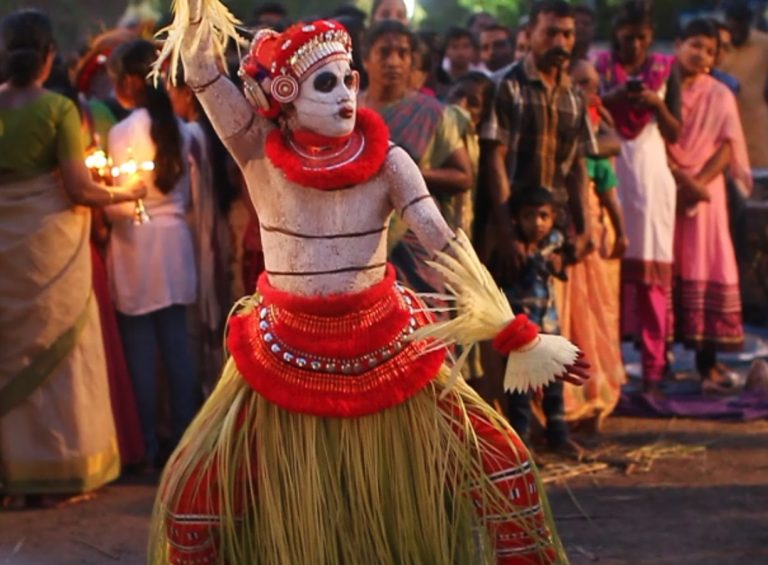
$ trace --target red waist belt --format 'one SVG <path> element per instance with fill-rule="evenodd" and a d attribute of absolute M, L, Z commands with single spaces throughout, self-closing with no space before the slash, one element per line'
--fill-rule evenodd
<path fill-rule="evenodd" d="M 411 342 L 406 339 L 415 329 L 432 321 L 415 295 L 395 282 L 395 270 L 389 265 L 383 281 L 359 293 L 312 297 L 297 296 L 276 289 L 270 285 L 264 273 L 258 280 L 259 306 L 247 314 L 233 316 L 230 322 L 227 344 L 239 371 L 252 388 L 266 399 L 289 411 L 325 417 L 356 417 L 374 413 L 398 404 L 413 396 L 435 377 L 445 358 L 445 349 L 426 352 L 430 342 Z"/>

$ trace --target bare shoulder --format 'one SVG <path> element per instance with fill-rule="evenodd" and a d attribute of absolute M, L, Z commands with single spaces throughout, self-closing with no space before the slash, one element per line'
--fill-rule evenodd
<path fill-rule="evenodd" d="M 389 176 L 396 176 L 406 174 L 420 174 L 418 167 L 404 149 L 394 144 L 390 146 L 382 171 Z"/>

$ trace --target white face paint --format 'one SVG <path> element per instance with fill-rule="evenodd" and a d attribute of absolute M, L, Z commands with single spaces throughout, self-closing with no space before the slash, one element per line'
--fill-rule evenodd
<path fill-rule="evenodd" d="M 349 61 L 338 60 L 329 62 L 313 72 L 301 83 L 299 94 L 293 104 L 295 111 L 295 127 L 306 129 L 325 136 L 336 137 L 347 135 L 353 131 L 355 123 L 356 100 L 359 83 L 358 73 L 351 70 Z"/>

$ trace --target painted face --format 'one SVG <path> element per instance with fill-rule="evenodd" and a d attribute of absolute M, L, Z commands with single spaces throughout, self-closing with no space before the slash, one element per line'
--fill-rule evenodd
<path fill-rule="evenodd" d="M 295 121 L 297 126 L 325 136 L 336 137 L 347 135 L 353 131 L 355 123 L 356 100 L 359 83 L 359 74 L 351 69 L 349 61 L 338 60 L 332 61 L 321 67 L 304 79 L 300 86 L 299 95 L 293 103 Z"/>

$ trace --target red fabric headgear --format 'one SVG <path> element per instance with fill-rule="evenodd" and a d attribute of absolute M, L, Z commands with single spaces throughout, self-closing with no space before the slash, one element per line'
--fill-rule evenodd
<path fill-rule="evenodd" d="M 290 103 L 298 97 L 299 86 L 303 79 L 323 64 L 335 59 L 351 60 L 352 45 L 350 36 L 342 25 L 336 22 L 327 20 L 319 20 L 305 24 L 295 24 L 282 33 L 278 33 L 272 30 L 262 30 L 257 33 L 252 42 L 249 52 L 242 60 L 239 73 L 244 82 L 245 91 L 248 98 L 265 117 L 274 118 L 280 113 L 280 104 Z M 267 93 L 265 79 L 270 79 Z"/>

